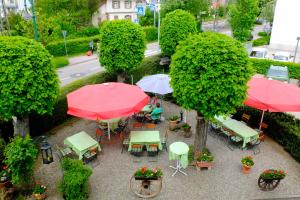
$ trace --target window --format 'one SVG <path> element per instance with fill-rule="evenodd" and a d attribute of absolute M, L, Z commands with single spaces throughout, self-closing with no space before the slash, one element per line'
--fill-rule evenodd
<path fill-rule="evenodd" d="M 115 14 L 114 19 L 117 20 L 118 18 L 117 14 L 116 16 Z"/>
<path fill-rule="evenodd" d="M 127 9 L 131 9 L 131 0 L 125 0 L 125 8 Z"/>
<path fill-rule="evenodd" d="M 112 3 L 112 8 L 115 9 L 119 9 L 120 7 L 120 1 L 118 0 L 113 0 Z"/>
<path fill-rule="evenodd" d="M 131 18 L 131 15 L 127 15 L 126 14 L 125 19 L 127 19 L 131 20 L 132 16 Z"/>

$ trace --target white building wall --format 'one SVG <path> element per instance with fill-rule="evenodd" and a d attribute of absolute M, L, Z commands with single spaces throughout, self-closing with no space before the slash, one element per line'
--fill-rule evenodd
<path fill-rule="evenodd" d="M 271 37 L 270 44 L 270 48 L 273 49 L 277 49 L 289 51 L 294 51 L 296 46 L 297 41 L 296 38 L 300 36 L 300 26 L 299 22 L 300 18 L 300 0 L 277 0 L 277 2 L 275 10 L 275 14 L 273 24 Z"/>

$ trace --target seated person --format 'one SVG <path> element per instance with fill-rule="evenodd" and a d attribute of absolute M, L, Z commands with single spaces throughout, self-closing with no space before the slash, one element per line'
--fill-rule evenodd
<path fill-rule="evenodd" d="M 160 105 L 160 103 L 156 103 L 156 106 L 151 113 L 145 115 L 147 119 L 152 120 L 156 120 L 160 119 L 161 115 L 161 114 L 163 111 L 163 110 Z"/>

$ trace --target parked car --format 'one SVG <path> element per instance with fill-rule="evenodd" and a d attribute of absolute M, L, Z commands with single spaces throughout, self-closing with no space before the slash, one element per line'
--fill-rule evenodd
<path fill-rule="evenodd" d="M 289 77 L 288 67 L 276 66 L 271 65 L 269 69 L 268 68 L 267 77 L 270 79 L 272 79 L 288 83 L 290 82 Z"/>
<path fill-rule="evenodd" d="M 292 53 L 286 52 L 277 52 L 273 54 L 273 60 L 284 62 L 291 62 L 293 58 L 294 57 L 290 54 Z"/>
<path fill-rule="evenodd" d="M 267 54 L 267 49 L 265 48 L 252 48 L 251 52 L 249 56 L 251 58 L 265 59 L 269 57 L 267 57 L 268 52 Z"/>

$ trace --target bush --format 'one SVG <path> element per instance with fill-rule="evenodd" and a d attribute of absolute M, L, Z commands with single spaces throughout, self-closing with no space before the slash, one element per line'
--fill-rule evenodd
<path fill-rule="evenodd" d="M 300 120 L 296 119 L 288 114 L 282 113 L 272 113 L 266 112 L 264 116 L 264 123 L 269 125 L 265 131 L 268 135 L 274 139 L 280 144 L 300 163 Z M 259 125 L 262 113 L 261 111 L 248 107 L 241 107 L 243 108 L 238 108 L 236 113 L 233 117 L 238 120 L 242 119 L 242 114 L 245 113 L 252 115 L 249 121 L 249 125 L 253 127 L 258 127 Z"/>
<path fill-rule="evenodd" d="M 142 27 L 144 32 L 145 32 L 146 37 L 146 41 L 149 42 L 156 41 L 158 38 L 158 29 L 152 26 L 144 26 L 146 27 Z"/>
<path fill-rule="evenodd" d="M 259 31 L 258 36 L 264 37 L 268 36 L 268 33 L 264 32 L 260 32 Z"/>
<path fill-rule="evenodd" d="M 256 46 L 268 45 L 270 41 L 270 36 L 266 36 L 264 37 L 263 37 L 253 40 L 253 44 L 254 48 Z"/>
<path fill-rule="evenodd" d="M 63 57 L 63 56 L 61 57 L 54 57 L 52 60 L 53 64 L 55 68 L 60 68 L 65 66 L 69 64 L 69 61 L 67 57 Z"/>
<path fill-rule="evenodd" d="M 64 199 L 69 200 L 83 200 L 88 198 L 88 180 L 92 173 L 92 172 L 91 168 L 83 164 L 84 163 L 80 160 L 75 160 L 68 158 L 64 158 L 62 161 L 61 165 L 63 172 L 63 178 L 59 185 L 59 189 L 63 195 Z"/>
<path fill-rule="evenodd" d="M 175 11 L 168 13 L 165 18 L 163 18 L 161 26 L 161 35 L 160 46 L 162 50 L 163 54 L 167 55 L 168 56 L 172 56 L 175 52 L 176 47 L 179 43 L 181 41 L 185 39 L 191 34 L 193 34 L 197 32 L 197 25 L 195 17 L 193 15 L 186 11 L 180 10 L 175 10 Z"/>
<path fill-rule="evenodd" d="M 290 78 L 299 79 L 300 75 L 300 64 L 288 62 L 283 62 L 271 60 L 265 59 L 260 59 L 250 58 L 249 60 L 253 67 L 256 72 L 256 73 L 263 74 L 265 75 L 271 65 L 280 66 L 287 66 L 289 71 L 289 74 Z"/>
<path fill-rule="evenodd" d="M 83 37 L 89 37 L 99 35 L 99 28 L 97 27 L 86 27 L 86 28 L 79 32 L 78 36 Z"/>
<path fill-rule="evenodd" d="M 66 43 L 68 54 L 69 55 L 88 52 L 87 51 L 89 50 L 89 42 L 94 41 L 94 43 L 100 42 L 99 41 L 99 35 L 91 37 L 86 37 L 74 39 L 67 40 Z M 46 49 L 54 56 L 65 56 L 66 52 L 65 51 L 65 45 L 63 40 L 60 41 L 52 42 L 46 45 Z M 94 49 L 96 46 L 97 45 L 94 45 Z"/>

